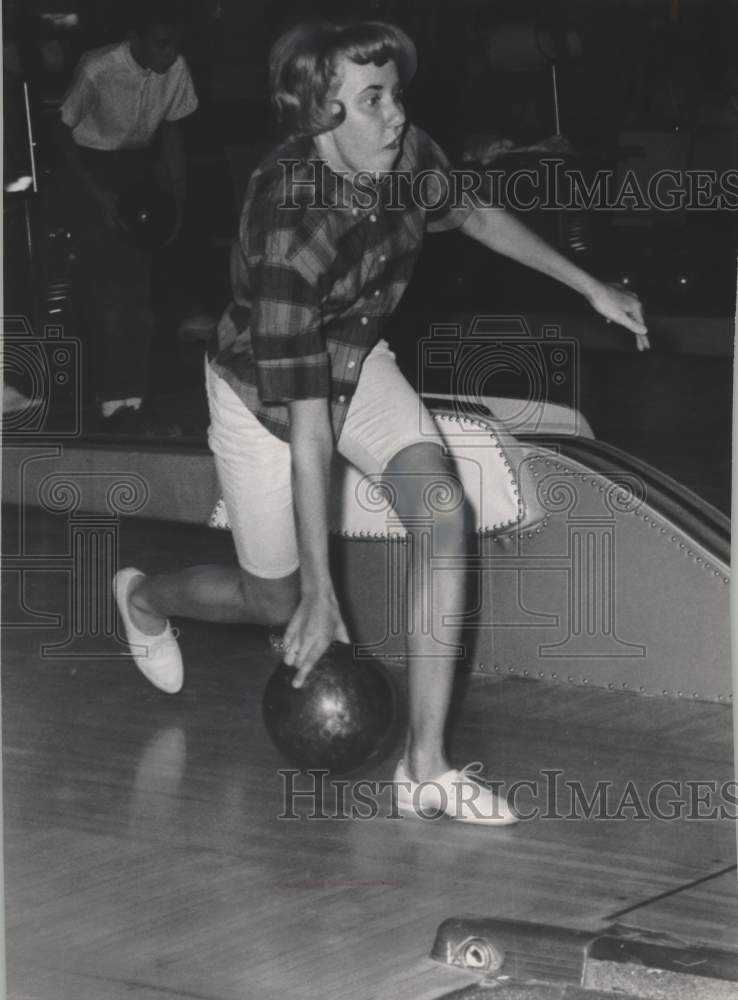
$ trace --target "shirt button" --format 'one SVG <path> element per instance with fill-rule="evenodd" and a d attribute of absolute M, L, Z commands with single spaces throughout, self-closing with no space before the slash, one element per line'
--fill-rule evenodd
<path fill-rule="evenodd" d="M 344 395 L 339 395 L 338 400 L 341 403 L 345 403 L 346 401 L 346 396 Z"/>
<path fill-rule="evenodd" d="M 347 362 L 347 368 L 352 370 L 355 366 L 355 361 L 351 360 Z"/>
<path fill-rule="evenodd" d="M 367 325 L 368 323 L 368 319 L 366 316 L 362 316 L 361 319 L 361 324 L 363 325 Z"/>
<path fill-rule="evenodd" d="M 373 293 L 375 297 L 378 297 L 380 295 L 380 291 L 381 290 L 377 289 Z"/>
<path fill-rule="evenodd" d="M 379 261 L 383 263 L 387 260 L 385 259 L 387 259 L 385 254 L 381 254 L 379 257 Z"/>
<path fill-rule="evenodd" d="M 354 207 L 352 210 L 352 215 L 353 217 L 357 217 L 359 213 L 358 210 L 358 208 Z"/>
<path fill-rule="evenodd" d="M 375 213 L 371 213 L 369 216 L 370 221 L 373 223 L 377 221 L 377 217 Z"/>

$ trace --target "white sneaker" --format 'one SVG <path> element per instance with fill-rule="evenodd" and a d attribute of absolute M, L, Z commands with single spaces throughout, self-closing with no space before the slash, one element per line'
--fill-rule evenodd
<path fill-rule="evenodd" d="M 132 656 L 138 668 L 149 681 L 160 690 L 172 694 L 179 692 L 183 684 L 183 666 L 180 650 L 169 621 L 162 633 L 156 636 L 150 636 L 140 631 L 131 620 L 128 604 L 128 594 L 132 581 L 145 575 L 138 570 L 130 567 L 118 571 L 113 580 L 113 591 L 124 627 Z"/>
<path fill-rule="evenodd" d="M 416 782 L 409 777 L 405 763 L 401 759 L 396 768 L 394 778 L 395 799 L 400 813 L 428 819 L 444 814 L 457 821 L 485 825 L 511 825 L 518 822 L 518 818 L 505 800 L 501 798 L 483 784 L 480 775 L 482 764 L 478 762 L 470 764 L 461 770 L 452 769 L 430 781 Z"/>

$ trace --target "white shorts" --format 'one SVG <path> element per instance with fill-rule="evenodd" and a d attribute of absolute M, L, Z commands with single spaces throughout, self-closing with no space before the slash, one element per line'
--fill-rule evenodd
<path fill-rule="evenodd" d="M 290 446 L 266 429 L 231 388 L 206 362 L 206 381 L 210 414 L 208 441 L 214 456 L 224 502 L 240 566 L 257 577 L 274 579 L 289 575 L 299 567 L 299 561 L 293 503 Z M 380 341 L 367 356 L 338 442 L 337 451 L 363 474 L 382 474 L 393 457 L 413 443 L 442 442 L 433 419 L 397 366 L 395 356 L 385 341 Z"/>

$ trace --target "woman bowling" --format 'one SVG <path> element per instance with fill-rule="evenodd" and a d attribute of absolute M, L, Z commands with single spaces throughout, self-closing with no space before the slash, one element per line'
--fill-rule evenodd
<path fill-rule="evenodd" d="M 350 642 L 329 572 L 327 506 L 332 456 L 336 450 L 363 473 L 382 477 L 396 498 L 395 509 L 411 536 L 424 507 L 425 487 L 453 471 L 431 416 L 399 370 L 381 332 L 410 280 L 425 233 L 457 228 L 491 249 L 547 274 L 582 294 L 599 314 L 634 333 L 640 348 L 649 346 L 637 297 L 599 282 L 552 249 L 508 213 L 448 203 L 431 211 L 409 198 L 400 211 L 382 207 L 381 198 L 366 198 L 369 187 L 378 195 L 391 172 L 449 174 L 448 160 L 430 137 L 407 121 L 401 91 L 416 69 L 416 50 L 408 36 L 390 24 L 368 22 L 341 27 L 322 23 L 294 28 L 277 42 L 270 55 L 271 100 L 289 138 L 255 170 L 248 187 L 232 258 L 232 299 L 219 324 L 206 368 L 211 423 L 209 435 L 240 567 L 200 566 L 177 573 L 148 577 L 131 568 L 119 571 L 113 584 L 120 612 L 141 671 L 158 688 L 174 694 L 183 686 L 182 660 L 168 616 L 284 626 L 284 660 L 296 670 L 294 684 L 299 686 L 332 641 Z M 439 808 L 456 821 L 500 825 L 517 821 L 508 804 L 446 758 L 444 734 L 456 663 L 443 649 L 459 640 L 454 628 L 443 624 L 444 646 L 429 634 L 407 636 L 409 714 L 404 753 L 394 773 L 398 807 L 409 815 Z M 430 592 L 421 556 L 410 556 L 408 593 L 409 614 L 428 607 L 435 622 L 458 618 L 464 602 L 463 570 L 436 575 Z M 434 554 L 462 558 L 465 548 L 465 508 L 462 502 L 449 511 L 434 513 Z"/>

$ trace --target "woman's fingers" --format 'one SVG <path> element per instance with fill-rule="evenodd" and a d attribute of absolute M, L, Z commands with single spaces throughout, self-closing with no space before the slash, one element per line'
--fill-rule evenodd
<path fill-rule="evenodd" d="M 328 642 L 315 637 L 312 642 L 308 641 L 304 646 L 296 659 L 295 665 L 297 670 L 297 674 L 293 680 L 293 686 L 297 688 L 301 687 L 303 683 L 318 660 L 328 647 Z"/>

